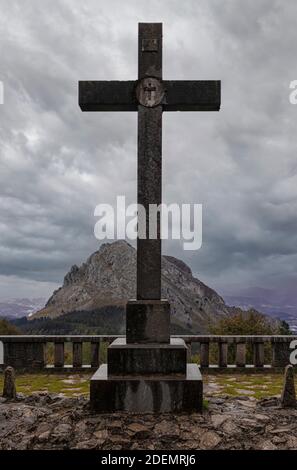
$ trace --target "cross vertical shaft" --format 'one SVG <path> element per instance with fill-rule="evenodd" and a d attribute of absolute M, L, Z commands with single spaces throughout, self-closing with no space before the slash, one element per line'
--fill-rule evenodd
<path fill-rule="evenodd" d="M 137 238 L 137 300 L 157 300 L 161 298 L 161 253 L 160 220 L 159 213 L 157 223 L 157 239 L 149 239 L 149 204 L 161 205 L 162 191 L 162 104 L 152 107 L 148 107 L 138 104 L 138 139 L 137 202 L 144 207 L 146 215 L 145 221 L 138 217 L 138 233 L 146 233 L 146 239 Z M 138 76 L 139 80 L 150 77 L 162 80 L 162 23 L 149 24 L 139 23 L 139 30 L 138 63 L 139 71 Z M 145 230 L 140 226 L 145 222 Z M 148 89 L 153 88 L 148 82 Z"/>

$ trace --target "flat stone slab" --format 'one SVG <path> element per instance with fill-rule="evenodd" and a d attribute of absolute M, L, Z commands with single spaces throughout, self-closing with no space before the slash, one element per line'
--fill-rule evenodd
<path fill-rule="evenodd" d="M 166 300 L 131 300 L 127 302 L 126 311 L 126 339 L 127 343 L 170 343 L 170 303 Z"/>
<path fill-rule="evenodd" d="M 179 412 L 201 412 L 203 401 L 203 388 L 202 377 L 199 369 L 196 364 L 187 364 L 187 371 L 185 377 L 175 376 L 162 376 L 154 375 L 152 376 L 108 377 L 107 372 L 107 364 L 102 364 L 90 380 L 90 405 L 92 410 L 101 413 L 122 411 L 140 413 Z"/>
<path fill-rule="evenodd" d="M 170 343 L 158 344 L 127 344 L 126 338 L 117 338 L 108 348 L 107 352 L 108 372 L 108 376 L 140 375 L 161 374 L 167 375 L 178 374 L 182 376 L 186 376 L 187 351 L 187 347 L 183 339 L 177 338 L 171 338 Z"/>

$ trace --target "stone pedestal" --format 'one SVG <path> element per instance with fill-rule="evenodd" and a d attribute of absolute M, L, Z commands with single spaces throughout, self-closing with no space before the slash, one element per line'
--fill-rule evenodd
<path fill-rule="evenodd" d="M 202 378 L 197 364 L 187 364 L 187 346 L 181 338 L 170 338 L 169 330 L 170 324 L 170 306 L 166 300 L 156 301 L 134 301 L 127 303 L 126 338 L 117 338 L 107 349 L 107 364 L 103 364 L 91 378 L 90 389 L 90 403 L 93 410 L 101 413 L 119 411 L 149 413 L 155 412 L 202 411 L 203 393 Z"/>
<path fill-rule="evenodd" d="M 170 339 L 170 303 L 166 300 L 131 300 L 127 303 L 126 312 L 126 335 L 127 343 L 169 343 Z"/>

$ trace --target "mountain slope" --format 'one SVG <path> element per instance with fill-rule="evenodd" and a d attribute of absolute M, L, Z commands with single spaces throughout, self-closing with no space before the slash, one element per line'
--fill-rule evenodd
<path fill-rule="evenodd" d="M 96 311 L 100 312 L 104 306 L 120 306 L 124 307 L 128 299 L 135 298 L 136 280 L 136 250 L 125 241 L 115 241 L 117 242 L 103 244 L 100 249 L 91 255 L 79 268 L 75 264 L 65 276 L 63 286 L 54 292 L 45 307 L 31 317 L 35 319 L 45 317 L 55 318 L 68 313 L 85 311 L 89 312 Z M 162 256 L 162 297 L 168 299 L 171 305 L 172 324 L 185 331 L 206 332 L 209 320 L 217 316 L 228 313 L 228 308 L 222 298 L 213 290 L 194 277 L 189 267 L 180 260 L 170 256 Z"/>

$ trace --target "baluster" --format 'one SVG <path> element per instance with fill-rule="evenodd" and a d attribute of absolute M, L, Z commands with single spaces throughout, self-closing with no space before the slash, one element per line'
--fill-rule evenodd
<path fill-rule="evenodd" d="M 91 367 L 97 368 L 98 366 L 99 368 L 100 358 L 100 341 L 96 342 L 91 342 Z"/>
<path fill-rule="evenodd" d="M 254 366 L 257 367 L 263 367 L 264 365 L 264 343 L 262 342 L 256 342 L 253 344 L 253 348 Z"/>
<path fill-rule="evenodd" d="M 55 342 L 54 345 L 54 366 L 59 368 L 64 367 L 64 342 Z"/>
<path fill-rule="evenodd" d="M 73 349 L 73 368 L 78 368 L 82 367 L 82 346 L 82 342 L 80 341 L 75 341 L 72 343 Z"/>
<path fill-rule="evenodd" d="M 208 342 L 206 343 L 201 343 L 200 346 L 200 363 L 201 367 L 209 367 L 209 344 Z"/>
<path fill-rule="evenodd" d="M 218 363 L 219 367 L 227 367 L 228 363 L 228 343 L 224 342 L 220 342 L 218 346 L 219 346 L 219 358 Z"/>
<path fill-rule="evenodd" d="M 239 367 L 245 367 L 246 365 L 246 344 L 244 343 L 237 343 L 236 346 L 236 366 Z"/>

